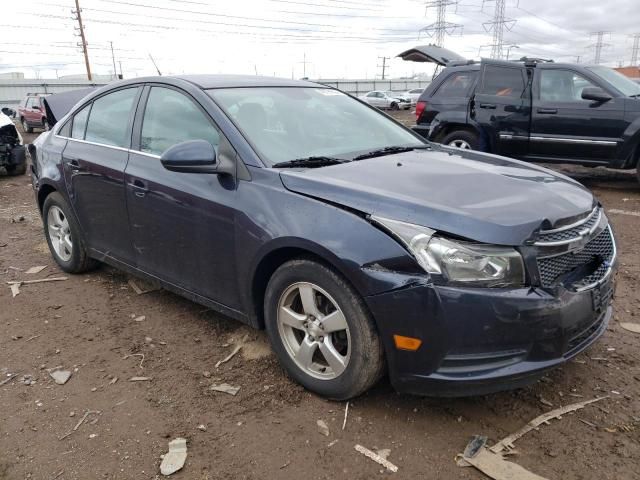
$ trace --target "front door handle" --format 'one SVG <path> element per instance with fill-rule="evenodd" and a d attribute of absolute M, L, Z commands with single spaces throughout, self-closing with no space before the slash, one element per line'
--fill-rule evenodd
<path fill-rule="evenodd" d="M 145 196 L 148 191 L 146 184 L 142 181 L 138 179 L 136 179 L 131 183 L 129 183 L 129 186 L 133 189 L 135 196 L 139 197 L 141 198 Z"/>
<path fill-rule="evenodd" d="M 496 109 L 496 104 L 482 103 L 479 104 L 480 108 L 485 109 Z"/>
<path fill-rule="evenodd" d="M 537 113 L 544 114 L 557 114 L 558 111 L 557 108 L 538 108 L 537 111 Z"/>

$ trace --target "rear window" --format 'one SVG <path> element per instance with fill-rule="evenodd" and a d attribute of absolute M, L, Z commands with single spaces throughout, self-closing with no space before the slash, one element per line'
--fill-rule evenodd
<path fill-rule="evenodd" d="M 489 65 L 485 67 L 481 93 L 489 95 L 508 97 L 515 98 L 520 98 L 525 88 L 525 81 L 523 73 L 523 69 Z"/>
<path fill-rule="evenodd" d="M 447 77 L 443 83 L 438 88 L 434 94 L 435 97 L 441 96 L 454 97 L 467 97 L 471 87 L 475 80 L 477 75 L 477 71 L 468 71 L 466 72 L 456 72 Z"/>

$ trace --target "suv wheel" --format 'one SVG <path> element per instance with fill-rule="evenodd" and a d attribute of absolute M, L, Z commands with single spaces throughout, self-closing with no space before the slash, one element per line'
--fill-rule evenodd
<path fill-rule="evenodd" d="M 45 132 L 50 130 L 50 126 L 48 120 L 45 118 L 43 118 L 42 121 L 42 128 Z"/>
<path fill-rule="evenodd" d="M 85 243 L 82 237 L 80 229 L 74 217 L 70 214 L 71 210 L 64 198 L 57 192 L 52 192 L 46 199 L 43 206 L 43 220 L 46 239 L 55 262 L 66 272 L 73 273 L 82 273 L 95 267 L 98 263 L 89 257 Z"/>
<path fill-rule="evenodd" d="M 33 127 L 30 127 L 27 122 L 25 118 L 23 117 L 21 120 L 21 124 L 24 132 L 27 133 L 33 133 Z"/>
<path fill-rule="evenodd" d="M 383 373 L 384 361 L 382 345 L 371 318 L 359 294 L 339 275 L 331 269 L 319 263 L 304 258 L 287 262 L 277 269 L 268 283 L 264 302 L 266 327 L 273 348 L 283 366 L 291 377 L 306 388 L 330 399 L 344 400 L 360 395 L 376 383 Z"/>
<path fill-rule="evenodd" d="M 449 146 L 462 149 L 478 150 L 479 141 L 478 137 L 475 133 L 465 130 L 458 130 L 452 132 L 448 134 L 442 139 L 440 143 Z"/>

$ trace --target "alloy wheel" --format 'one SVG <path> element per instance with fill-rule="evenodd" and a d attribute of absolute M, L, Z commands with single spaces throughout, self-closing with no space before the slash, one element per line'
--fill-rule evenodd
<path fill-rule="evenodd" d="M 348 365 L 351 353 L 351 342 L 348 325 L 344 314 L 333 298 L 319 286 L 306 282 L 299 282 L 288 287 L 281 296 L 278 303 L 277 320 L 278 332 L 287 352 L 297 366 L 307 374 L 317 379 L 328 380 L 335 379 L 343 373 Z"/>
<path fill-rule="evenodd" d="M 471 149 L 471 148 L 470 144 L 466 141 L 461 139 L 456 139 L 449 142 L 448 145 L 456 148 L 465 149 Z"/>
<path fill-rule="evenodd" d="M 57 206 L 53 205 L 49 209 L 47 216 L 47 227 L 51 244 L 55 253 L 62 261 L 67 262 L 72 258 L 73 246 L 69 222 L 64 212 Z"/>

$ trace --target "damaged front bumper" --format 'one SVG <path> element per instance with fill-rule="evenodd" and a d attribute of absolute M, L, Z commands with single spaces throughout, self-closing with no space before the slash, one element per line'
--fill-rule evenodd
<path fill-rule="evenodd" d="M 385 345 L 391 381 L 396 390 L 407 393 L 438 396 L 462 396 L 484 394 L 526 385 L 537 379 L 547 370 L 565 362 L 585 349 L 604 333 L 612 314 L 611 300 L 614 289 L 613 274 L 590 290 L 575 292 L 560 286 L 553 291 L 540 288 L 495 289 L 489 288 L 463 288 L 414 283 L 389 292 L 366 297 L 367 303 L 375 318 Z M 423 343 L 417 351 L 397 350 L 392 337 L 396 334 L 420 339 Z"/>

